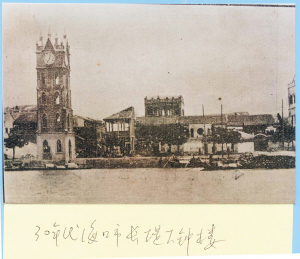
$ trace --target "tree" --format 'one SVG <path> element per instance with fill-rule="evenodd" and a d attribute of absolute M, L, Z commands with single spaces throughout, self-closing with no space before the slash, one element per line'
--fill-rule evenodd
<path fill-rule="evenodd" d="M 220 127 L 214 128 L 216 127 L 212 127 L 212 134 L 213 135 L 209 136 L 208 141 L 213 142 L 215 147 L 215 143 L 221 144 L 226 143 L 230 143 L 233 145 L 241 141 L 241 134 L 238 132 L 224 128 Z"/>
<path fill-rule="evenodd" d="M 171 145 L 176 145 L 179 152 L 179 146 L 183 144 L 188 140 L 189 136 L 189 131 L 187 125 L 176 123 L 178 124 L 171 124 L 151 125 L 137 124 L 135 133 L 138 141 L 143 141 L 147 146 L 152 148 L 152 153 L 158 154 L 158 143 L 160 142 L 162 145 L 167 144 L 169 145 L 169 150 L 171 150 Z"/>
<path fill-rule="evenodd" d="M 277 114 L 277 117 L 280 125 L 277 129 L 275 133 L 273 135 L 272 140 L 274 143 L 277 142 L 281 142 L 283 141 L 288 143 L 288 144 L 294 141 L 295 139 L 295 127 L 294 127 L 288 123 L 288 121 L 282 119 L 280 115 L 281 114 Z"/>
<path fill-rule="evenodd" d="M 14 129 L 11 130 L 8 136 L 8 138 L 4 139 L 4 144 L 6 148 L 12 148 L 13 150 L 13 162 L 15 158 L 15 148 L 17 147 L 22 148 L 26 143 L 27 145 L 28 141 L 24 134 L 19 132 L 18 130 L 14 128 Z"/>

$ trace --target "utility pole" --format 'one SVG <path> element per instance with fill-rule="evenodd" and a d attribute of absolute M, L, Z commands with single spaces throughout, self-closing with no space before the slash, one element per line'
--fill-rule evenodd
<path fill-rule="evenodd" d="M 207 142 L 206 133 L 205 120 L 204 109 L 204 105 L 202 105 L 203 118 L 204 122 L 204 134 L 203 132 L 204 136 L 204 155 L 206 155 Z"/>
<path fill-rule="evenodd" d="M 284 151 L 284 124 L 283 109 L 283 98 L 282 100 L 282 117 L 281 115 L 282 121 L 282 147 Z"/>

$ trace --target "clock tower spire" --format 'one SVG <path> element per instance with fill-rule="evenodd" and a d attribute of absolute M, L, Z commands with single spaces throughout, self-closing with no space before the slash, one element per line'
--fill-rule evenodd
<path fill-rule="evenodd" d="M 37 147 L 38 160 L 49 160 L 55 163 L 66 163 L 74 161 L 75 157 L 75 139 L 73 129 L 73 113 L 71 103 L 70 74 L 69 53 L 69 45 L 61 40 L 60 44 L 57 35 L 54 42 L 51 41 L 51 35 L 49 31 L 45 46 L 41 35 L 36 47 L 36 55 L 37 59 L 36 63 L 37 75 L 37 98 L 38 116 Z"/>

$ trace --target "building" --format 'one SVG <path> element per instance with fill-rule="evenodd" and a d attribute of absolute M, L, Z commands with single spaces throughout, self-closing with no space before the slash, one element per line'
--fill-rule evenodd
<path fill-rule="evenodd" d="M 74 122 L 73 127 L 75 135 L 75 143 L 76 157 L 80 158 L 85 157 L 85 158 L 90 157 L 97 157 L 102 156 L 105 150 L 103 146 L 103 141 L 105 130 L 103 121 L 99 120 L 95 120 L 90 118 L 74 115 L 73 120 Z"/>
<path fill-rule="evenodd" d="M 107 152 L 110 154 L 121 155 L 128 155 L 134 152 L 135 148 L 135 114 L 133 106 L 112 115 L 104 119 L 105 123 L 105 144 L 107 148 Z"/>
<path fill-rule="evenodd" d="M 288 84 L 288 93 L 289 111 L 289 116 L 288 121 L 289 119 L 289 124 L 293 127 L 295 127 L 296 123 L 295 110 L 295 93 L 296 89 L 295 82 L 295 76 L 292 82 Z"/>
<path fill-rule="evenodd" d="M 167 116 L 184 116 L 184 101 L 182 96 L 180 95 L 181 96 L 171 97 L 163 97 L 157 96 L 156 98 L 152 97 L 151 98 L 145 97 L 144 101 L 145 105 L 145 116 L 148 117 L 154 116 L 158 117 L 163 116 L 169 117 Z"/>
<path fill-rule="evenodd" d="M 24 136 L 26 143 L 22 148 L 15 147 L 15 158 L 21 158 L 27 156 L 36 158 L 37 154 L 36 138 L 37 122 L 37 105 L 22 105 L 24 106 L 7 107 L 4 109 L 3 132 L 3 137 L 4 139 L 8 138 L 13 129 L 19 134 Z M 13 157 L 13 150 L 5 147 L 3 149 L 4 157 L 9 159 Z"/>
<path fill-rule="evenodd" d="M 246 152 L 245 150 L 254 151 L 254 136 L 258 134 L 267 134 L 269 129 L 275 124 L 274 116 L 270 114 L 251 115 L 247 112 L 238 112 L 227 114 L 218 114 L 198 116 L 184 116 L 183 105 L 183 96 L 178 97 L 152 98 L 145 98 L 145 117 L 140 117 L 136 118 L 136 126 L 138 129 L 137 143 L 143 147 L 138 150 L 139 153 L 145 148 L 150 150 L 149 154 L 158 148 L 160 153 L 168 152 L 177 153 L 175 152 L 190 154 L 208 154 L 224 152 Z M 231 143 L 225 143 L 221 136 L 222 128 L 228 130 L 227 139 L 231 139 Z M 188 138 L 185 137 L 186 128 L 188 131 Z M 153 132 L 154 137 L 148 132 Z M 178 128 L 177 132 L 172 129 Z M 157 130 L 162 133 L 157 134 Z M 184 127 L 177 127 L 181 125 Z M 180 138 L 178 134 L 181 134 Z M 240 139 L 241 143 L 238 143 Z M 175 144 L 176 142 L 181 144 Z"/>
<path fill-rule="evenodd" d="M 70 47 L 68 43 L 67 36 L 63 34 L 63 38 L 60 42 L 57 36 L 52 40 L 50 32 L 44 44 L 42 35 L 36 45 L 37 94 L 37 119 L 38 123 L 37 130 L 37 160 L 49 160 L 55 162 L 67 163 L 73 161 L 75 157 L 75 138 L 73 130 L 73 113 L 71 103 L 70 74 Z"/>
<path fill-rule="evenodd" d="M 28 116 L 25 114 L 33 114 L 34 117 L 35 115 L 35 119 L 31 116 L 29 116 L 31 122 L 24 120 L 24 116 L 18 123 L 17 121 L 16 125 L 20 125 L 20 122 L 24 123 L 33 130 L 35 129 L 36 131 L 37 106 L 35 105 L 25 105 L 21 106 L 7 107 L 4 109 L 3 130 L 3 137 L 7 139 L 8 135 L 14 126 L 14 122 L 19 118 L 19 116 L 23 115 Z M 35 125 L 29 125 L 32 121 L 33 118 L 35 121 Z M 21 125 L 24 126 L 26 125 Z"/>

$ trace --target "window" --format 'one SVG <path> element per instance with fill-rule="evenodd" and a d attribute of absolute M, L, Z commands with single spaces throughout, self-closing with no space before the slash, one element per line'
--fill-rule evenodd
<path fill-rule="evenodd" d="M 70 115 L 68 114 L 67 120 L 68 130 L 70 130 Z"/>
<path fill-rule="evenodd" d="M 191 138 L 195 137 L 194 136 L 194 130 L 195 129 L 191 128 L 190 133 Z"/>
<path fill-rule="evenodd" d="M 63 152 L 62 151 L 61 141 L 59 140 L 57 140 L 57 150 L 58 154 L 59 152 Z"/>
<path fill-rule="evenodd" d="M 57 104 L 57 106 L 60 102 L 60 97 L 59 92 L 55 92 L 55 104 Z"/>
<path fill-rule="evenodd" d="M 69 140 L 69 156 L 70 160 L 72 156 L 72 149 L 71 140 Z"/>
<path fill-rule="evenodd" d="M 8 135 L 8 128 L 5 128 L 5 131 Z"/>
<path fill-rule="evenodd" d="M 50 148 L 46 139 L 45 141 L 44 139 L 43 144 L 43 152 L 46 153 L 50 153 Z"/>
<path fill-rule="evenodd" d="M 293 96 L 291 96 L 293 95 L 289 96 L 289 104 L 293 104 Z"/>
<path fill-rule="evenodd" d="M 47 119 L 45 113 L 42 117 L 42 128 L 47 128 Z"/>
<path fill-rule="evenodd" d="M 56 123 L 59 123 L 60 121 L 60 116 L 58 112 L 56 115 Z"/>
<path fill-rule="evenodd" d="M 59 77 L 58 73 L 55 73 L 55 84 L 58 85 L 59 83 Z"/>
<path fill-rule="evenodd" d="M 114 123 L 112 125 L 113 131 L 117 132 L 118 130 L 118 124 Z"/>
<path fill-rule="evenodd" d="M 204 131 L 203 128 L 198 128 L 197 131 L 198 135 L 203 135 Z"/>
<path fill-rule="evenodd" d="M 294 99 L 294 105 L 295 103 L 295 95 L 293 95 Z"/>
<path fill-rule="evenodd" d="M 45 85 L 45 76 L 42 72 L 41 77 L 41 81 L 42 85 Z"/>
<path fill-rule="evenodd" d="M 46 95 L 44 91 L 42 94 L 42 104 L 46 104 Z"/>

